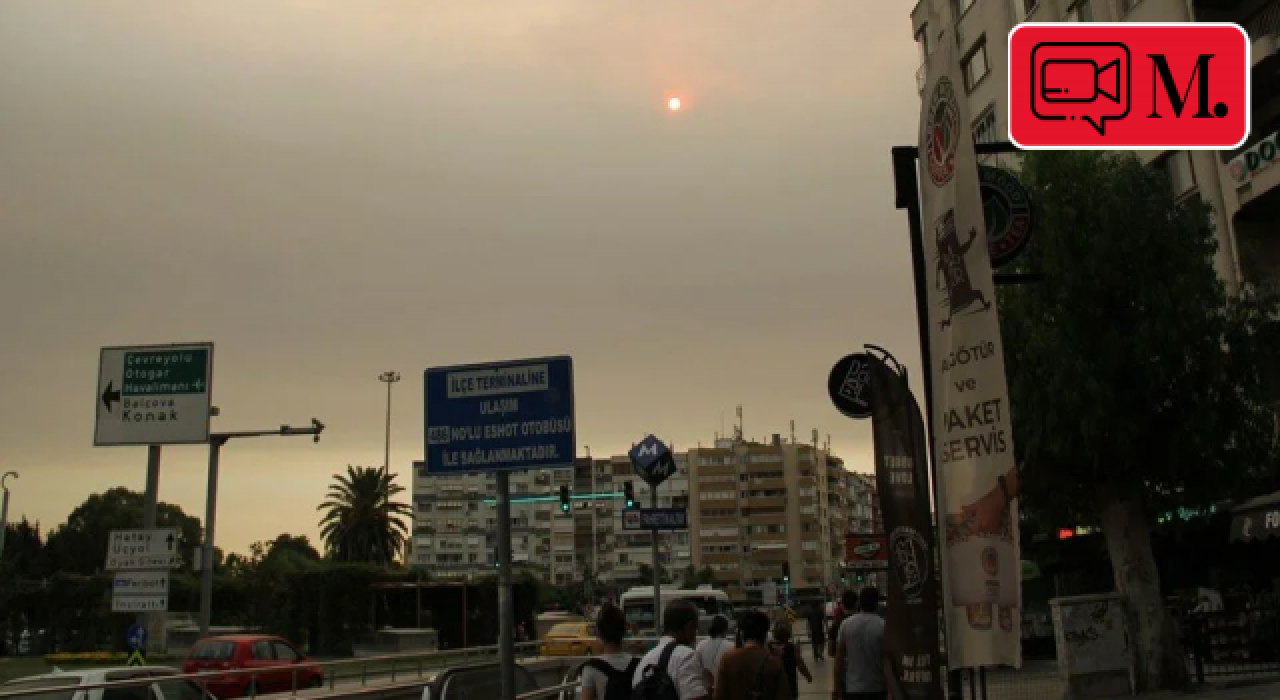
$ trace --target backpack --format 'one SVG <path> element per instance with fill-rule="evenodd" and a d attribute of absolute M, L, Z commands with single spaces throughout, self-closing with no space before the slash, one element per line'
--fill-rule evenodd
<path fill-rule="evenodd" d="M 618 669 L 601 659 L 588 659 L 583 665 L 593 668 L 603 674 L 607 681 L 604 696 L 597 700 L 630 700 L 632 693 L 632 680 L 640 659 L 634 656 L 623 671 Z"/>
<path fill-rule="evenodd" d="M 671 656 L 678 644 L 673 640 L 662 652 L 656 665 L 649 665 L 642 672 L 642 677 L 630 696 L 631 700 L 680 700 L 679 692 L 675 683 L 667 670 Z"/>

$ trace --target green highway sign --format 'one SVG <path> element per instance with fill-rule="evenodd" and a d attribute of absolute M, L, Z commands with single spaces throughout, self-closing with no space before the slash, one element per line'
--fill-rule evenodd
<path fill-rule="evenodd" d="M 100 355 L 99 376 L 95 396 L 96 416 L 94 446 L 189 444 L 208 442 L 211 410 L 212 343 L 193 344 L 102 348 Z"/>

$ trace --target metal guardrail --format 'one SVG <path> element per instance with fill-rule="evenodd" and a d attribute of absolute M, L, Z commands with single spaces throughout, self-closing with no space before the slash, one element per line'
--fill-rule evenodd
<path fill-rule="evenodd" d="M 41 688 L 37 690 L 4 690 L 0 685 L 0 700 L 15 699 L 38 694 L 67 693 L 100 689 L 148 686 L 158 682 L 191 681 L 206 691 L 209 683 L 225 683 L 227 679 L 248 676 L 253 692 L 249 697 L 260 695 L 253 686 L 260 677 L 289 669 L 291 673 L 290 689 L 279 692 L 296 696 L 299 690 L 308 689 L 299 685 L 299 675 L 310 669 L 320 669 L 324 676 L 324 683 L 332 693 L 339 683 L 354 682 L 358 677 L 361 688 L 368 687 L 370 680 L 386 678 L 388 682 L 374 687 L 385 689 L 395 684 L 400 675 L 413 675 L 419 680 L 427 673 L 449 668 L 449 664 L 479 657 L 497 657 L 499 647 L 494 645 L 458 649 L 323 661 L 306 661 L 247 669 L 222 669 L 184 674 L 180 669 L 161 665 L 137 667 L 139 673 L 154 672 L 158 675 L 114 681 Z M 541 643 L 529 642 L 515 645 L 517 658 L 535 655 Z M 358 667 L 359 673 L 342 674 L 338 669 Z M 166 669 L 172 670 L 173 674 L 163 674 Z"/>

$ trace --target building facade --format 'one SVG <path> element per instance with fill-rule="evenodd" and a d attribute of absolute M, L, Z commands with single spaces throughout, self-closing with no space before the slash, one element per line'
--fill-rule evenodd
<path fill-rule="evenodd" d="M 816 444 L 801 444 L 775 437 L 769 442 L 719 438 L 712 447 L 698 447 L 675 453 L 676 473 L 658 488 L 658 507 L 688 508 L 689 531 L 660 534 L 659 563 L 678 582 L 690 568 L 713 570 L 717 586 L 746 598 L 764 582 L 782 583 L 784 561 L 788 564 L 793 592 L 832 592 L 843 584 L 844 535 L 851 532 L 881 532 L 873 478 L 846 471 L 843 462 Z M 511 474 L 513 564 L 557 585 L 601 585 L 614 590 L 650 582 L 652 553 L 649 533 L 623 530 L 623 483 L 631 481 L 639 507 L 651 507 L 651 488 L 636 476 L 626 455 L 603 458 L 579 457 L 573 469 L 519 472 Z M 414 527 L 409 565 L 425 568 L 439 579 L 465 579 L 491 575 L 496 567 L 495 479 L 487 474 L 428 475 L 419 462 L 414 471 Z M 560 512 L 559 486 L 567 484 L 576 496 L 568 516 Z M 520 497 L 539 499 L 520 503 Z"/>
<path fill-rule="evenodd" d="M 924 88 L 924 58 L 933 53 L 944 29 L 952 27 L 972 119 L 971 129 L 976 142 L 1008 141 L 1007 38 L 1010 30 L 1020 22 L 1174 22 L 1197 21 L 1232 22 L 1241 25 L 1251 38 L 1252 70 L 1251 136 L 1237 151 L 1200 151 L 1138 152 L 1139 157 L 1166 172 L 1176 196 L 1199 196 L 1212 206 L 1219 243 L 1215 265 L 1231 294 L 1247 283 L 1263 290 L 1280 292 L 1280 167 L 1276 167 L 1278 133 L 1280 125 L 1280 0 L 920 0 L 912 12 L 912 28 L 923 62 L 916 75 L 918 91 Z M 1012 156 L 985 156 L 990 160 L 1013 166 Z"/>

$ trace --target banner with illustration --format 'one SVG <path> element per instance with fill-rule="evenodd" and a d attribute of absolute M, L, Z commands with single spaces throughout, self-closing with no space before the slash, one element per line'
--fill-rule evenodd
<path fill-rule="evenodd" d="M 895 700 L 942 700 L 940 645 L 938 580 L 934 557 L 934 534 L 931 520 L 926 437 L 922 414 L 904 375 L 873 355 L 867 355 L 877 488 L 887 541 L 888 579 L 884 657 L 891 667 L 889 678 Z"/>
<path fill-rule="evenodd" d="M 941 37 L 927 63 L 919 139 L 921 218 L 927 277 L 930 341 L 928 361 L 932 368 L 933 428 L 942 545 L 946 625 L 950 667 L 965 668 L 1000 665 L 1021 667 L 1021 601 L 1017 503 L 1018 489 L 1002 345 L 967 98 L 952 34 Z"/>

